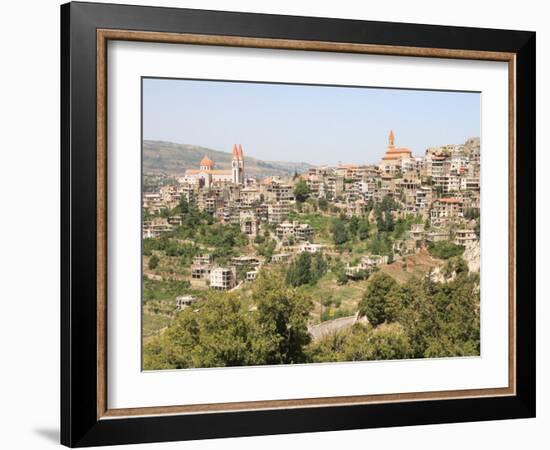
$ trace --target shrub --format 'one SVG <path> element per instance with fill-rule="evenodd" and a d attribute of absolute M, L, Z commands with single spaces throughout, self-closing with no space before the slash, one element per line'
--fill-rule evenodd
<path fill-rule="evenodd" d="M 448 259 L 452 257 L 461 256 L 464 251 L 464 247 L 452 243 L 448 241 L 440 241 L 429 244 L 428 250 L 431 255 L 441 259 Z"/>
<path fill-rule="evenodd" d="M 149 258 L 148 267 L 151 271 L 152 270 L 156 269 L 159 263 L 159 258 L 155 255 L 153 255 Z"/>

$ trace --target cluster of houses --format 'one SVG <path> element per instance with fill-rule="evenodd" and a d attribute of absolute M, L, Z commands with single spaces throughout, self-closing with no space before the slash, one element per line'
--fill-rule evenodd
<path fill-rule="evenodd" d="M 395 135 L 390 131 L 387 148 L 378 165 L 340 164 L 336 167 L 324 166 L 313 167 L 298 177 L 269 177 L 260 181 L 246 176 L 242 146 L 236 144 L 233 149 L 232 170 L 216 170 L 214 162 L 206 155 L 199 165 L 199 169 L 188 169 L 178 184 L 162 186 L 157 192 L 148 192 L 143 195 L 143 208 L 154 218 L 143 221 L 143 237 L 156 237 L 182 223 L 182 216 L 159 217 L 158 212 L 176 207 L 182 197 L 196 204 L 200 210 L 210 212 L 218 222 L 239 225 L 242 232 L 253 238 L 260 232 L 262 224 L 284 225 L 277 233 L 295 235 L 296 240 L 301 240 L 302 231 L 294 226 L 285 223 L 295 201 L 294 188 L 299 179 L 306 182 L 311 198 L 329 200 L 333 209 L 348 216 L 363 215 L 368 207 L 369 201 L 377 202 L 390 195 L 401 205 L 400 215 L 419 214 L 427 218 L 433 227 L 445 227 L 452 222 L 460 222 L 466 210 L 478 210 L 480 202 L 479 171 L 480 164 L 479 139 L 474 137 L 462 145 L 449 145 L 427 149 L 423 157 L 413 156 L 410 149 L 394 146 Z M 311 232 L 304 228 L 303 233 Z"/>
<path fill-rule="evenodd" d="M 199 169 L 188 169 L 183 177 L 178 179 L 178 183 L 161 187 L 158 191 L 145 193 L 143 197 L 143 208 L 152 219 L 143 220 L 143 238 L 156 237 L 180 224 L 182 219 L 179 215 L 167 218 L 158 216 L 161 211 L 174 209 L 179 203 L 182 197 L 198 206 L 199 210 L 211 213 L 218 222 L 226 224 L 238 224 L 242 232 L 253 238 L 259 233 L 261 223 L 275 226 L 285 221 L 295 200 L 294 193 L 294 183 L 292 178 L 270 177 L 260 182 L 254 178 L 245 178 L 244 154 L 241 145 L 235 145 L 233 149 L 231 170 L 216 170 L 214 162 L 206 155 L 199 164 Z"/>
<path fill-rule="evenodd" d="M 284 177 L 270 177 L 260 180 L 245 175 L 245 159 L 241 144 L 233 146 L 231 170 L 219 170 L 207 155 L 202 159 L 197 169 L 188 169 L 176 184 L 164 185 L 154 192 L 144 192 L 142 205 L 147 217 L 143 222 L 143 238 L 156 238 L 183 223 L 183 214 L 166 215 L 161 212 L 175 208 L 183 198 L 197 206 L 199 210 L 209 212 L 218 223 L 236 225 L 252 240 L 261 233 L 277 239 L 277 250 L 270 260 L 275 263 L 285 262 L 300 252 L 316 253 L 325 249 L 324 245 L 314 243 L 314 231 L 308 224 L 287 220 L 295 202 L 295 187 L 298 182 L 306 182 L 309 198 L 326 201 L 329 206 L 327 215 L 364 216 L 371 206 L 389 195 L 400 207 L 396 217 L 413 214 L 422 218 L 422 223 L 414 224 L 404 238 L 394 243 L 394 254 L 401 255 L 413 253 L 426 243 L 448 240 L 464 246 L 476 244 L 478 240 L 475 230 L 475 221 L 467 211 L 480 211 L 480 138 L 473 138 L 460 145 L 448 145 L 426 149 L 424 156 L 413 156 L 411 149 L 395 146 L 395 134 L 391 131 L 388 137 L 388 145 L 378 164 L 370 165 L 345 164 L 312 167 L 300 175 Z M 245 255 L 235 258 L 225 267 L 216 266 L 208 254 L 194 258 L 191 270 L 191 283 L 204 283 L 212 289 L 229 290 L 238 286 L 237 272 L 239 267 L 247 266 L 245 280 L 254 281 L 262 262 L 260 257 Z M 347 267 L 346 272 L 350 276 L 388 262 L 386 256 L 364 255 L 358 265 Z M 185 298 L 180 301 L 182 307 L 189 306 L 191 300 Z"/>
<path fill-rule="evenodd" d="M 220 267 L 214 263 L 211 254 L 202 254 L 193 258 L 191 269 L 191 284 L 197 286 L 208 286 L 212 289 L 219 290 L 230 290 L 236 287 L 238 283 L 237 274 L 238 268 L 243 267 L 248 269 L 245 273 L 245 281 L 252 281 L 256 279 L 261 262 L 257 257 L 245 255 L 231 258 L 227 267 Z"/>
<path fill-rule="evenodd" d="M 330 199 L 333 205 L 348 216 L 364 214 L 369 201 L 378 202 L 389 195 L 401 204 L 401 215 L 418 214 L 430 219 L 433 226 L 445 225 L 451 221 L 460 221 L 466 209 L 479 209 L 480 198 L 479 194 L 480 142 L 478 138 L 469 139 L 464 145 L 447 145 L 440 147 L 427 149 L 425 155 L 421 157 L 413 156 L 410 149 L 395 146 L 395 137 L 392 130 L 388 138 L 388 146 L 378 165 L 341 164 L 336 167 L 325 166 L 312 168 L 301 177 L 306 181 L 312 197 Z"/>

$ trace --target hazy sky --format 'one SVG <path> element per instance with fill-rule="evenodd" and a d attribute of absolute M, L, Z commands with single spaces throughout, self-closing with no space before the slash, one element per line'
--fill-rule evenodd
<path fill-rule="evenodd" d="M 468 137 L 480 136 L 480 95 L 476 93 L 442 92 L 393 89 L 318 86 L 161 79 L 143 79 L 143 138 L 203 146 L 222 151 L 230 152 L 234 143 L 242 143 L 244 154 L 265 160 L 300 161 L 316 164 L 335 164 L 339 162 L 377 163 L 386 149 L 389 130 L 394 129 L 396 146 L 411 148 L 414 155 L 423 155 L 426 148 L 439 145 L 463 143 Z"/>

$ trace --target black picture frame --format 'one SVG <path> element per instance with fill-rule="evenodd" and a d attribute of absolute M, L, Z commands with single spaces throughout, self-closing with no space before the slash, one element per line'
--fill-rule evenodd
<path fill-rule="evenodd" d="M 322 431 L 534 417 L 536 408 L 535 389 L 535 42 L 535 32 L 440 26 L 228 12 L 86 3 L 77 2 L 61 5 L 61 396 L 61 444 L 73 447 Z M 97 217 L 96 58 L 98 29 L 132 30 L 297 40 L 504 52 L 516 54 L 516 126 L 515 130 L 516 188 L 516 395 L 511 396 L 363 404 L 198 414 L 182 414 L 105 419 L 97 417 L 97 362 L 98 358 L 97 309 Z"/>

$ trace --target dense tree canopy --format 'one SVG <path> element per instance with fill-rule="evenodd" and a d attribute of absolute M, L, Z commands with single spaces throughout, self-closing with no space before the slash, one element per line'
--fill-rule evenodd
<path fill-rule="evenodd" d="M 179 313 L 163 335 L 146 344 L 144 354 L 144 368 L 151 369 L 229 366 L 299 363 L 307 360 L 303 349 L 311 341 L 307 328 L 307 319 L 312 305 L 310 299 L 292 288 L 288 288 L 281 273 L 272 272 L 268 274 L 262 273 L 254 287 L 253 298 L 257 308 L 256 311 L 248 311 L 235 293 L 213 293 L 204 301 L 185 309 Z"/>
<path fill-rule="evenodd" d="M 458 356 L 479 354 L 479 274 L 468 274 L 467 267 L 463 266 L 451 281 L 443 283 L 432 282 L 429 276 L 424 279 L 412 278 L 404 284 L 398 284 L 386 275 L 379 273 L 372 276 L 360 306 L 360 311 L 365 314 L 371 324 L 376 325 L 382 323 L 398 323 L 402 325 L 408 337 L 414 357 Z"/>
<path fill-rule="evenodd" d="M 402 359 L 411 357 L 413 353 L 408 337 L 403 326 L 397 323 L 384 325 L 376 328 L 357 323 L 350 329 L 345 331 L 327 335 L 308 348 L 308 355 L 313 362 L 351 361 Z"/>
<path fill-rule="evenodd" d="M 179 313 L 161 338 L 146 345 L 144 367 L 151 369 L 229 366 L 235 366 L 255 364 L 261 363 L 265 357 L 262 353 L 265 340 L 261 333 L 257 332 L 252 316 L 243 311 L 242 305 L 234 295 L 212 294 L 207 301 L 201 303 L 197 312 L 194 308 L 187 308 Z"/>
<path fill-rule="evenodd" d="M 288 268 L 286 275 L 286 282 L 292 286 L 296 287 L 307 284 L 314 284 L 327 272 L 327 264 L 320 252 L 313 255 L 307 252 L 303 252 L 292 262 Z"/>
<path fill-rule="evenodd" d="M 449 264 L 453 266 L 453 275 L 447 282 L 436 282 L 428 275 L 423 278 L 411 277 L 406 283 L 399 283 L 383 272 L 376 272 L 369 278 L 359 309 L 361 320 L 346 330 L 329 334 L 315 341 L 311 340 L 308 327 L 313 304 L 302 288 L 295 288 L 286 279 L 289 275 L 279 271 L 261 272 L 251 291 L 251 303 L 244 302 L 237 293 L 209 293 L 207 298 L 180 312 L 162 335 L 152 339 L 145 345 L 144 368 L 149 369 L 303 363 L 310 362 L 346 361 L 479 355 L 479 275 L 468 273 L 467 266 L 458 259 L 450 259 Z M 309 254 L 296 269 L 306 266 L 305 260 L 309 260 L 309 274 L 319 262 Z M 326 304 L 330 304 L 335 300 L 327 297 Z M 337 266 L 336 261 L 330 270 Z"/>
<path fill-rule="evenodd" d="M 286 284 L 282 274 L 278 273 L 262 274 L 254 287 L 252 297 L 257 307 L 256 322 L 259 330 L 265 339 L 271 344 L 267 353 L 265 364 L 285 364 L 306 362 L 304 349 L 311 339 L 307 328 L 307 324 L 312 304 L 311 299 Z"/>

